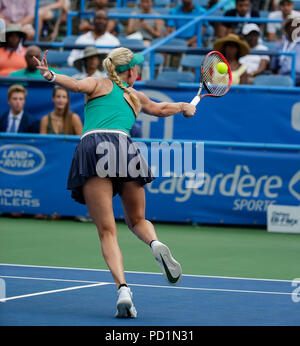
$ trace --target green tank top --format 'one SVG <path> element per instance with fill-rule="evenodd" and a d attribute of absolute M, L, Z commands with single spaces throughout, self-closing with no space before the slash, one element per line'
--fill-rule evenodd
<path fill-rule="evenodd" d="M 123 95 L 124 91 L 113 82 L 113 87 L 112 91 L 108 94 L 89 100 L 85 106 L 84 113 L 84 121 L 83 134 L 88 131 L 96 129 L 111 129 L 122 130 L 129 133 L 136 119 L 134 111 L 125 99 Z M 125 86 L 127 84 L 124 82 Z"/>

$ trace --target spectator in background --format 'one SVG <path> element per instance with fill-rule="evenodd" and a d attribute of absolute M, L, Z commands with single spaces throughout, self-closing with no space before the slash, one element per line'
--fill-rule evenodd
<path fill-rule="evenodd" d="M 28 40 L 33 40 L 35 33 L 34 27 L 35 5 L 35 0 L 0 0 L 0 18 L 4 19 L 7 26 L 14 24 L 20 26 L 22 30 L 26 35 Z"/>
<path fill-rule="evenodd" d="M 83 126 L 80 118 L 78 114 L 71 112 L 70 107 L 70 101 L 69 92 L 64 88 L 60 86 L 54 86 L 52 98 L 55 107 L 53 111 L 43 117 L 42 118 L 40 124 L 40 134 L 54 134 L 77 135 L 81 135 Z"/>
<path fill-rule="evenodd" d="M 94 25 L 92 20 L 86 18 L 82 20 L 81 21 L 79 27 L 79 31 L 84 34 L 90 31 L 94 30 Z M 100 10 L 108 11 L 107 10 L 107 8 L 108 0 L 94 0 L 92 1 L 93 5 L 92 7 L 88 7 L 87 10 L 92 9 L 96 12 Z M 107 31 L 112 34 L 116 36 L 116 31 L 117 21 L 109 18 L 107 26 Z"/>
<path fill-rule="evenodd" d="M 0 76 L 8 76 L 12 72 L 26 67 L 26 62 L 25 58 L 26 50 L 22 43 L 26 40 L 26 35 L 20 26 L 16 25 L 9 25 L 6 29 L 5 37 L 5 41 L 0 49 Z"/>
<path fill-rule="evenodd" d="M 81 35 L 76 39 L 75 44 L 95 45 L 115 47 L 121 45 L 118 39 L 107 31 L 108 17 L 106 12 L 102 10 L 95 12 L 94 19 L 94 29 L 85 34 Z M 83 51 L 79 49 L 73 49 L 70 54 L 68 58 L 68 65 L 71 66 L 73 65 L 74 61 L 83 57 Z M 107 53 L 111 50 L 107 48 L 99 49 L 98 50 L 99 53 Z"/>
<path fill-rule="evenodd" d="M 259 12 L 251 7 L 251 5 L 250 0 L 236 0 L 236 7 L 227 11 L 224 13 L 224 17 L 237 17 L 244 18 L 259 17 Z M 222 22 L 224 23 L 220 23 L 217 29 L 216 36 L 220 38 L 226 36 L 231 33 L 235 33 L 235 34 L 239 35 L 242 33 L 242 29 L 245 23 L 246 22 Z"/>
<path fill-rule="evenodd" d="M 242 64 L 247 66 L 248 82 L 253 82 L 254 77 L 258 75 L 263 74 L 268 67 L 271 58 L 267 55 L 262 55 L 248 54 L 238 60 Z M 245 40 L 249 45 L 250 49 L 263 51 L 262 50 L 268 51 L 267 47 L 259 43 L 260 29 L 258 25 L 253 23 L 249 23 L 244 26 L 242 32 L 244 36 Z"/>
<path fill-rule="evenodd" d="M 206 11 L 202 6 L 194 5 L 193 0 L 181 0 L 182 4 L 170 10 L 170 15 L 201 15 Z M 197 26 L 195 26 L 190 28 L 181 34 L 176 37 L 178 38 L 182 38 L 186 39 L 188 46 L 193 47 L 197 47 L 197 40 L 198 30 Z M 166 36 L 170 34 L 171 32 L 180 28 L 189 22 L 185 20 L 168 20 L 166 26 Z M 205 33 L 205 27 L 209 24 L 204 23 L 202 30 L 202 37 Z"/>
<path fill-rule="evenodd" d="M 242 64 L 239 62 L 240 58 L 250 53 L 250 48 L 248 43 L 240 39 L 238 35 L 234 34 L 230 34 L 225 37 L 218 39 L 214 42 L 214 49 L 220 52 L 224 55 L 228 62 L 230 66 L 232 73 L 232 85 L 243 84 L 247 84 L 248 80 L 247 79 L 247 66 Z"/>
<path fill-rule="evenodd" d="M 9 77 L 15 77 L 32 78 L 36 78 L 40 79 L 42 78 L 39 71 L 36 67 L 36 65 L 33 59 L 33 57 L 35 57 L 40 60 L 41 60 L 41 49 L 37 46 L 34 45 L 27 47 L 25 58 L 27 66 L 23 69 L 18 70 L 13 72 L 9 74 Z M 56 70 L 50 67 L 49 66 L 49 70 L 51 70 L 57 73 L 60 73 L 56 71 L 54 71 Z"/>
<path fill-rule="evenodd" d="M 101 55 L 95 47 L 91 46 L 92 47 L 86 47 L 84 50 L 83 57 L 74 61 L 74 67 L 76 67 L 81 73 L 76 74 L 72 77 L 78 79 L 83 79 L 88 77 L 103 78 L 106 76 L 104 72 L 100 71 L 100 67 L 101 65 L 102 59 Z"/>
<path fill-rule="evenodd" d="M 284 21 L 285 20 L 290 16 L 294 17 L 298 17 L 300 16 L 300 12 L 294 10 L 294 1 L 292 0 L 280 0 L 279 5 L 279 9 L 278 11 L 274 11 L 269 14 L 268 19 L 279 19 Z M 281 29 L 282 27 L 282 23 L 267 23 L 267 32 L 268 40 L 272 42 L 277 41 L 282 41 L 282 33 Z"/>
<path fill-rule="evenodd" d="M 251 4 L 253 8 L 259 11 L 275 11 L 276 8 L 279 0 L 251 0 Z"/>
<path fill-rule="evenodd" d="M 296 86 L 300 86 L 300 17 L 288 17 L 284 22 L 282 26 L 282 30 L 284 35 L 282 43 L 278 45 L 278 51 L 289 52 L 294 52 L 296 55 Z M 292 64 L 291 62 L 292 60 L 290 56 L 281 55 L 272 60 L 271 69 L 281 75 L 291 75 Z"/>
<path fill-rule="evenodd" d="M 130 18 L 128 21 L 127 34 L 130 35 L 135 34 L 139 34 L 141 39 L 144 41 L 144 45 L 148 46 L 151 45 L 152 38 L 153 39 L 162 37 L 164 22 L 162 19 L 142 19 Z M 152 7 L 153 0 L 140 0 L 140 8 L 138 12 L 134 12 L 131 14 L 147 14 L 160 15 L 156 12 L 153 12 Z"/>
<path fill-rule="evenodd" d="M 34 119 L 30 114 L 24 111 L 25 102 L 27 93 L 26 89 L 20 85 L 12 85 L 8 90 L 8 103 L 10 107 L 9 111 L 3 113 L 0 117 L 0 132 L 19 133 L 39 133 L 39 121 Z"/>
<path fill-rule="evenodd" d="M 39 0 L 39 36 L 40 38 L 41 34 L 45 21 L 48 21 L 54 19 L 59 19 L 59 13 L 60 9 L 64 15 L 68 13 L 68 8 L 65 0 Z"/>
<path fill-rule="evenodd" d="M 252 8 L 258 11 L 271 11 L 274 9 L 272 8 L 276 8 L 277 5 L 279 1 L 280 0 L 250 0 L 250 4 L 251 8 Z"/>

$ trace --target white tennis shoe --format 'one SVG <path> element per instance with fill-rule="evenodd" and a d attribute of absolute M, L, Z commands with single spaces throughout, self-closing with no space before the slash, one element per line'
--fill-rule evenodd
<path fill-rule="evenodd" d="M 181 265 L 173 258 L 169 249 L 166 245 L 158 241 L 153 241 L 151 245 L 151 249 L 153 254 L 155 258 L 162 270 L 165 277 L 168 282 L 174 285 L 179 283 L 181 279 L 182 275 L 182 272 Z"/>
<path fill-rule="evenodd" d="M 136 318 L 137 316 L 137 312 L 133 304 L 133 303 L 132 299 L 133 295 L 129 287 L 123 286 L 118 289 L 118 290 L 117 311 L 115 317 L 122 318 Z"/>

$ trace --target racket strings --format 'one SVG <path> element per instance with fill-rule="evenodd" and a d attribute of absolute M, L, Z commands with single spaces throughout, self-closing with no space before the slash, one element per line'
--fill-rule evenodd
<path fill-rule="evenodd" d="M 202 80 L 205 84 L 206 87 L 210 93 L 215 95 L 220 96 L 224 95 L 227 91 L 229 84 L 230 80 L 228 71 L 223 74 L 219 73 L 217 69 L 217 64 L 220 62 L 224 62 L 221 57 L 217 54 L 211 54 L 207 59 L 203 67 L 202 76 Z"/>

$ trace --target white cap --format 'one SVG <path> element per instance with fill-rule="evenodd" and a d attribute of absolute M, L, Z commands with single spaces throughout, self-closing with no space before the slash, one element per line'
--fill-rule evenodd
<path fill-rule="evenodd" d="M 250 32 L 255 31 L 259 33 L 260 33 L 260 29 L 258 25 L 254 23 L 248 23 L 243 26 L 242 33 L 244 35 L 248 35 Z"/>

